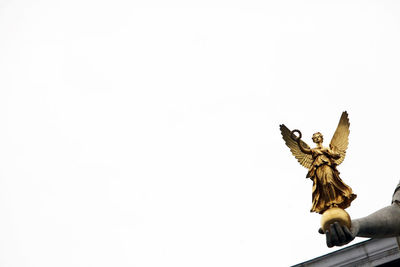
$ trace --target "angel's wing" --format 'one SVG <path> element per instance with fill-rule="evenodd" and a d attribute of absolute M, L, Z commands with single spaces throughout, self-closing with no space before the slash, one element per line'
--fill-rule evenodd
<path fill-rule="evenodd" d="M 286 144 L 290 149 L 292 153 L 301 165 L 308 169 L 310 169 L 312 165 L 312 160 L 313 162 L 312 156 L 301 151 L 296 141 L 294 141 L 291 137 L 291 132 L 286 126 L 282 124 L 280 127 L 281 133 L 284 140 Z M 301 141 L 300 140 L 302 147 L 309 149 L 311 148 L 305 143 L 306 142 Z"/>
<path fill-rule="evenodd" d="M 350 131 L 349 128 L 350 124 L 348 116 L 348 112 L 344 111 L 341 116 L 339 123 L 330 143 L 331 147 L 335 150 L 340 154 L 340 158 L 335 161 L 337 165 L 341 164 L 344 160 L 349 142 L 349 135 Z"/>

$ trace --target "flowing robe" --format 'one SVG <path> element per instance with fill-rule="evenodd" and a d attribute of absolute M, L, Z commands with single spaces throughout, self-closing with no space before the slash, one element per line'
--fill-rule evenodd
<path fill-rule="evenodd" d="M 312 194 L 312 207 L 310 211 L 322 214 L 327 209 L 334 206 L 344 209 L 350 206 L 352 199 L 353 201 L 356 197 L 352 190 L 349 186 L 345 184 L 339 176 L 339 172 L 336 168 L 334 158 L 340 156 L 327 148 L 315 148 L 311 149 L 313 160 L 312 166 L 307 174 L 307 178 L 309 178 L 313 181 Z"/>

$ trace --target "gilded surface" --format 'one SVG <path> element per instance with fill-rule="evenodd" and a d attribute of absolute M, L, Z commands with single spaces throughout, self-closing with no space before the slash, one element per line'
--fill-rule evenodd
<path fill-rule="evenodd" d="M 311 212 L 316 212 L 321 214 L 329 208 L 338 207 L 342 209 L 349 207 L 351 203 L 356 197 L 351 188 L 343 182 L 337 169 L 337 165 L 341 164 L 345 157 L 348 145 L 349 129 L 350 125 L 347 112 L 343 112 L 336 130 L 328 148 L 323 146 L 323 135 L 318 132 L 313 134 L 312 139 L 316 146 L 315 148 L 310 148 L 305 142 L 301 140 L 302 135 L 299 130 L 290 131 L 285 125 L 279 125 L 284 141 L 300 164 L 309 170 L 307 176 L 313 181 L 312 194 L 312 203 Z M 297 132 L 298 136 L 295 135 Z"/>
<path fill-rule="evenodd" d="M 351 227 L 351 220 L 349 214 L 343 209 L 335 207 L 331 208 L 330 208 L 324 212 L 321 218 L 321 227 L 324 232 L 328 230 L 329 230 L 331 224 L 337 222 L 341 225 L 346 226 L 349 230 Z"/>

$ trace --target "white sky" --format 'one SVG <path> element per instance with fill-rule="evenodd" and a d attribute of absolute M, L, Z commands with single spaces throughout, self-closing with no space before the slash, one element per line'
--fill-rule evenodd
<path fill-rule="evenodd" d="M 398 98 L 400 62 L 400 3 L 396 1 L 225 1 L 221 0 L 205 1 L 10 1 L 2 0 L 0 7 L 0 266 L 69 266 L 288 266 L 334 251 L 325 247 L 324 237 L 318 234 L 320 215 L 308 213 L 311 206 L 311 181 L 305 179 L 306 170 L 296 162 L 281 138 L 279 124 L 302 130 L 305 141 L 311 145 L 311 134 L 316 131 L 324 133 L 327 146 L 343 110 L 348 110 L 351 123 L 350 144 L 345 162 L 338 167 L 343 179 L 359 195 L 348 210 L 353 218 L 364 216 L 390 203 L 393 190 L 400 177 L 397 173 L 400 147 L 397 136 L 400 131 Z"/>

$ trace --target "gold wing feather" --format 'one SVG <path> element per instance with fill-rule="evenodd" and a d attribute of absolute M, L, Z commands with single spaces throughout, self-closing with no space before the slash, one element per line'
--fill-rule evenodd
<path fill-rule="evenodd" d="M 349 141 L 349 135 L 350 131 L 349 128 L 350 124 L 348 116 L 348 112 L 344 111 L 341 116 L 339 123 L 330 143 L 330 146 L 332 150 L 340 154 L 340 158 L 336 159 L 335 162 L 338 165 L 342 163 L 343 162 L 346 155 L 346 151 L 348 147 Z"/>
<path fill-rule="evenodd" d="M 301 165 L 306 168 L 309 169 L 311 168 L 313 160 L 311 155 L 302 152 L 299 147 L 296 141 L 291 138 L 291 132 L 283 123 L 280 127 L 281 133 L 284 140 L 287 146 L 288 146 L 292 153 Z M 301 141 L 300 140 L 302 147 L 309 149 L 311 148 L 305 143 L 306 142 Z"/>

